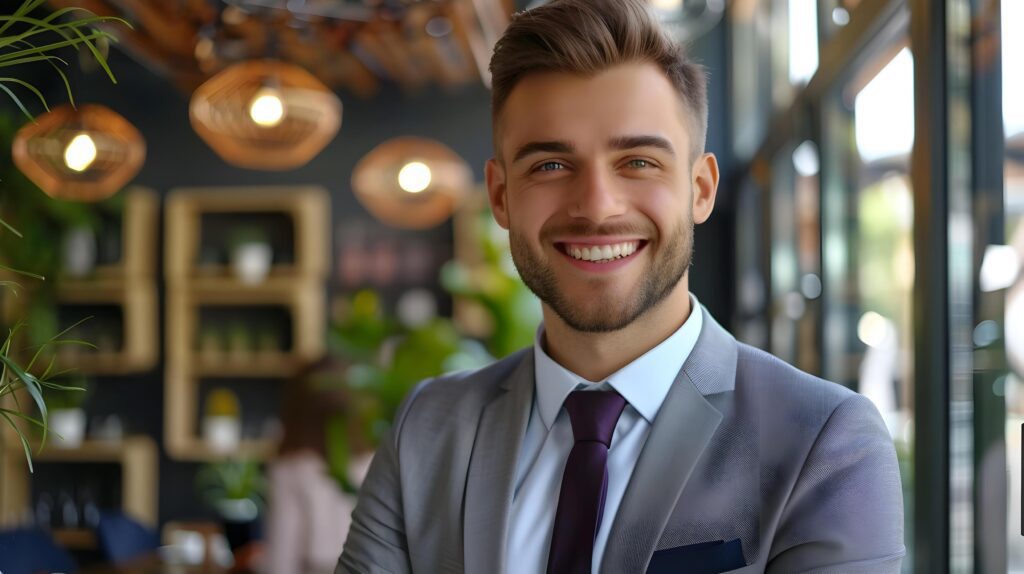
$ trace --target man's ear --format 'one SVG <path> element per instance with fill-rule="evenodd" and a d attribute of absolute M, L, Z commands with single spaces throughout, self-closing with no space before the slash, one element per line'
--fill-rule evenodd
<path fill-rule="evenodd" d="M 508 207 L 507 203 L 506 184 L 506 174 L 504 169 L 493 157 L 487 161 L 485 168 L 485 176 L 490 205 L 493 216 L 497 223 L 504 229 L 509 229 Z"/>
<path fill-rule="evenodd" d="M 716 157 L 710 153 L 705 153 L 694 163 L 692 171 L 692 206 L 693 220 L 695 224 L 704 223 L 710 216 L 714 207 L 719 181 L 719 170 Z"/>

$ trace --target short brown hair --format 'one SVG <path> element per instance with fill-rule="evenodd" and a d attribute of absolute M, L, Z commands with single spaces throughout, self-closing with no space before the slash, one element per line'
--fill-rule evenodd
<path fill-rule="evenodd" d="M 691 125 L 691 153 L 694 158 L 703 152 L 707 128 L 707 81 L 704 67 L 689 59 L 681 46 L 671 38 L 642 0 L 554 0 L 548 4 L 516 14 L 495 47 L 490 63 L 492 79 L 492 119 L 497 132 L 497 120 L 509 95 L 522 78 L 533 73 L 560 72 L 590 77 L 619 64 L 649 62 L 658 66 L 676 89 L 684 106 L 694 116 Z"/>

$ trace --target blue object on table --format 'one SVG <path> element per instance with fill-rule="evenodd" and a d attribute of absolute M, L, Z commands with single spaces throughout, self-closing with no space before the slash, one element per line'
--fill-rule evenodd
<path fill-rule="evenodd" d="M 4 574 L 35 574 L 39 572 L 59 572 L 71 574 L 77 571 L 76 565 L 69 554 L 55 542 L 49 534 L 42 530 L 25 528 L 5 531 L 0 531 L 0 571 Z"/>
<path fill-rule="evenodd" d="M 117 512 L 103 512 L 97 528 L 97 536 L 100 549 L 107 561 L 115 564 L 119 564 L 135 558 L 156 552 L 159 546 L 159 537 L 156 531 L 145 526 L 127 515 Z"/>

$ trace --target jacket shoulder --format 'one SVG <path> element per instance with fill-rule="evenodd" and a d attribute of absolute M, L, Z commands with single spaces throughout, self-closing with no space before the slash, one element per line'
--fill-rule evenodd
<path fill-rule="evenodd" d="M 743 343 L 737 343 L 738 350 L 736 380 L 736 389 L 765 397 L 773 397 L 804 408 L 819 407 L 829 413 L 845 401 L 859 395 L 850 389 L 841 385 L 804 372 L 771 354 Z"/>

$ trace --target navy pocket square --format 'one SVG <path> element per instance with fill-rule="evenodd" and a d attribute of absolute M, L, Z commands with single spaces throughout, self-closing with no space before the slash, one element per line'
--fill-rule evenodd
<path fill-rule="evenodd" d="M 741 540 L 736 539 L 728 541 L 716 541 L 676 547 L 655 552 L 647 569 L 647 574 L 718 574 L 746 566 L 742 551 Z"/>

